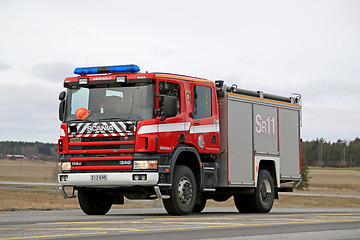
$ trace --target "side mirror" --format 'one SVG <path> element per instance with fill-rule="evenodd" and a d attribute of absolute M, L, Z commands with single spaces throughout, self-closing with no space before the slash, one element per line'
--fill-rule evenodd
<path fill-rule="evenodd" d="M 59 120 L 62 121 L 64 120 L 64 115 L 65 105 L 65 101 L 61 101 L 59 105 Z"/>
<path fill-rule="evenodd" d="M 61 101 L 59 105 L 59 120 L 62 121 L 64 120 L 65 104 L 66 93 L 67 92 L 63 91 L 59 94 L 59 100 Z"/>
<path fill-rule="evenodd" d="M 165 120 L 165 118 L 169 117 L 173 117 L 177 115 L 177 98 L 173 96 L 164 96 L 163 105 L 163 112 L 162 119 Z"/>
<path fill-rule="evenodd" d="M 62 101 L 64 101 L 66 97 L 66 93 L 67 92 L 63 91 L 61 92 L 60 92 L 59 96 L 59 100 Z"/>

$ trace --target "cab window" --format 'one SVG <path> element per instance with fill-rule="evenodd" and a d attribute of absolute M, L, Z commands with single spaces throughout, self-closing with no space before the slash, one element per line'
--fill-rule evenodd
<path fill-rule="evenodd" d="M 211 98 L 212 100 L 212 95 L 211 88 L 202 86 L 195 85 L 194 90 L 194 117 L 195 119 L 199 119 L 209 117 L 213 116 L 212 115 L 212 103 Z"/>
<path fill-rule="evenodd" d="M 159 93 L 160 95 L 164 95 L 173 96 L 177 98 L 177 112 L 179 115 L 180 111 L 180 84 L 176 83 L 159 81 Z M 159 97 L 159 109 L 161 113 L 163 109 L 163 98 L 161 97 Z"/>

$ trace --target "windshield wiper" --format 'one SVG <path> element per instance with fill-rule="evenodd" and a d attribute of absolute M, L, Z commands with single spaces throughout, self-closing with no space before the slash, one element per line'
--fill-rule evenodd
<path fill-rule="evenodd" d="M 65 122 L 80 122 L 87 123 L 92 122 L 88 120 L 76 119 L 72 119 L 74 120 L 68 120 Z"/>
<path fill-rule="evenodd" d="M 128 121 L 128 120 L 118 117 L 113 117 L 109 118 L 104 118 L 96 119 L 96 121 L 101 121 L 112 120 L 127 121 Z"/>

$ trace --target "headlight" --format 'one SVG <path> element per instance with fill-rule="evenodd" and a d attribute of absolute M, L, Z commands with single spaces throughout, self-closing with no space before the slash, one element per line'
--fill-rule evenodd
<path fill-rule="evenodd" d="M 155 160 L 139 160 L 137 161 L 133 161 L 133 169 L 138 169 L 139 171 L 139 169 L 143 170 L 148 169 L 157 169 L 157 161 Z"/>
<path fill-rule="evenodd" d="M 61 165 L 61 170 L 64 171 L 70 171 L 71 169 L 71 162 L 62 162 Z"/>

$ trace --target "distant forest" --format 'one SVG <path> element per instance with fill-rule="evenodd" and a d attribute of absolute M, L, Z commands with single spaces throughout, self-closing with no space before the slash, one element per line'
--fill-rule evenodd
<path fill-rule="evenodd" d="M 302 158 L 309 166 L 324 167 L 360 167 L 360 137 L 352 141 L 339 140 L 336 142 L 328 142 L 321 138 L 310 141 L 303 141 L 301 145 Z M 35 156 L 42 160 L 49 161 L 58 161 L 57 144 L 44 143 L 38 142 L 14 142 L 6 141 L 4 142 L 0 142 L 0 159 L 4 158 L 8 155 L 23 155 L 28 158 Z"/>
<path fill-rule="evenodd" d="M 306 161 L 309 166 L 324 167 L 360 167 L 360 138 L 356 138 L 355 140 L 351 141 L 339 140 L 336 142 L 327 142 L 321 138 L 316 140 L 310 141 L 304 141 L 301 145 L 302 159 Z"/>
<path fill-rule="evenodd" d="M 57 144 L 46 143 L 36 142 L 17 142 L 7 141 L 4 141 L 0 142 L 0 159 L 2 159 L 6 158 L 6 155 L 23 155 L 27 158 L 30 158 L 34 156 L 38 157 L 40 160 L 51 161 L 57 161 L 58 159 Z"/>

